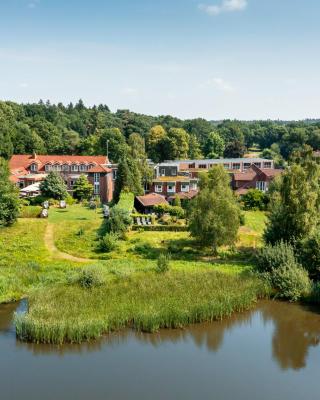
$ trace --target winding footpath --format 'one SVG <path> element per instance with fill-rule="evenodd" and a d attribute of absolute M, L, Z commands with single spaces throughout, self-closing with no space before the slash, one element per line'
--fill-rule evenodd
<path fill-rule="evenodd" d="M 76 257 L 64 252 L 61 252 L 56 246 L 54 242 L 54 226 L 52 223 L 48 223 L 48 224 L 45 231 L 44 240 L 46 247 L 52 256 L 56 258 L 63 259 L 70 261 L 82 263 L 85 263 L 97 261 L 97 260 Z"/>

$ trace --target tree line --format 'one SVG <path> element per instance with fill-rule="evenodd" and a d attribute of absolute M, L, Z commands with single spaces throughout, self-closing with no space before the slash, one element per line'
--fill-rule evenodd
<path fill-rule="evenodd" d="M 20 104 L 0 101 L 0 156 L 9 159 L 12 154 L 27 154 L 35 152 L 39 154 L 68 154 L 105 155 L 109 154 L 111 161 L 116 163 L 129 154 L 137 158 L 148 158 L 158 162 L 169 159 L 236 157 L 241 157 L 253 146 L 258 147 L 265 158 L 274 158 L 278 165 L 283 165 L 293 152 L 299 150 L 306 144 L 316 150 L 320 150 L 320 122 L 316 120 L 300 122 L 264 121 L 245 121 L 227 120 L 218 122 L 210 121 L 201 118 L 182 120 L 169 115 L 156 117 L 135 113 L 128 110 L 119 110 L 113 113 L 107 105 L 88 107 L 80 99 L 76 104 L 62 105 L 40 101 L 36 104 Z"/>

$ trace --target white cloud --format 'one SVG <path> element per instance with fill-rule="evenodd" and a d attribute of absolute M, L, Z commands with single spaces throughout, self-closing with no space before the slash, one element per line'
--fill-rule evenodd
<path fill-rule="evenodd" d="M 222 13 L 229 12 L 231 12 L 242 11 L 246 9 L 248 4 L 247 0 L 222 0 L 222 3 L 214 5 L 202 4 L 199 5 L 199 9 L 205 12 L 209 15 L 214 16 L 216 16 Z"/>
<path fill-rule="evenodd" d="M 212 78 L 205 82 L 206 83 L 200 86 L 205 87 L 213 87 L 223 92 L 225 92 L 230 93 L 235 91 L 235 89 L 232 85 L 232 84 L 225 80 L 221 78 L 215 77 L 217 78 Z"/>

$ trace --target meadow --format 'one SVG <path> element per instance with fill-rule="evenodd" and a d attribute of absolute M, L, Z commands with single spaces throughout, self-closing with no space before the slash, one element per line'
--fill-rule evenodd
<path fill-rule="evenodd" d="M 49 341 L 44 321 L 48 320 L 53 331 L 62 330 L 53 341 L 68 340 L 75 341 L 98 336 L 104 332 L 123 326 L 134 326 L 146 330 L 152 330 L 158 326 L 167 326 L 172 311 L 177 317 L 172 324 L 182 325 L 188 322 L 222 317 L 217 310 L 225 310 L 225 315 L 252 305 L 257 297 L 251 290 L 254 285 L 247 274 L 252 268 L 252 254 L 260 244 L 266 216 L 260 212 L 245 212 L 246 225 L 240 228 L 238 241 L 235 249 L 220 248 L 218 256 L 213 256 L 211 249 L 199 247 L 187 232 L 155 232 L 131 231 L 119 243 L 119 247 L 110 253 L 102 253 L 96 248 L 103 219 L 101 209 L 91 210 L 80 205 L 73 205 L 64 210 L 51 208 L 48 220 L 21 218 L 14 226 L 0 230 L 0 303 L 15 301 L 27 296 L 30 303 L 29 313 L 24 321 L 17 321 L 23 332 L 20 336 L 31 338 L 31 332 L 38 332 L 34 339 Z M 103 284 L 89 291 L 73 283 L 73 278 L 84 269 L 99 271 Z M 171 252 L 170 273 L 162 275 L 155 272 L 158 256 L 163 252 Z M 52 227 L 55 245 L 62 254 L 57 254 L 49 248 L 45 240 L 48 226 Z M 65 334 L 72 325 L 71 320 L 84 334 Z M 63 254 L 81 257 L 86 261 L 81 263 L 64 258 Z M 100 327 L 93 336 L 89 333 L 95 324 Z M 140 327 L 136 324 L 143 314 L 146 318 Z M 63 311 L 63 319 L 55 318 Z M 119 315 L 119 320 L 114 316 Z"/>

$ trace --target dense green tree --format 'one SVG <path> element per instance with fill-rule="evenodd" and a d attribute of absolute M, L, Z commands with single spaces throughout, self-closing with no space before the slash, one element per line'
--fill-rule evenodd
<path fill-rule="evenodd" d="M 229 176 L 222 166 L 217 166 L 209 171 L 205 180 L 203 178 L 200 193 L 192 202 L 189 212 L 189 228 L 192 236 L 198 240 L 202 245 L 211 246 L 216 254 L 219 245 L 233 245 L 236 239 L 240 223 L 240 210 L 235 198 L 230 187 Z"/>
<path fill-rule="evenodd" d="M 242 158 L 244 155 L 246 151 L 246 149 L 242 142 L 235 140 L 235 141 L 228 143 L 225 148 L 224 153 L 224 157 L 229 158 Z"/>
<path fill-rule="evenodd" d="M 129 156 L 125 156 L 119 161 L 116 181 L 115 184 L 115 191 L 114 193 L 115 201 L 118 201 L 120 197 L 121 191 L 131 192 L 135 194 L 135 195 L 139 195 L 143 194 L 142 179 L 138 165 L 138 162 Z"/>
<path fill-rule="evenodd" d="M 82 201 L 88 199 L 92 196 L 93 192 L 93 187 L 91 183 L 90 183 L 85 175 L 81 174 L 77 180 L 76 181 L 73 187 L 73 197 L 78 200 Z"/>
<path fill-rule="evenodd" d="M 156 125 L 151 128 L 149 133 L 147 136 L 147 149 L 149 157 L 150 158 L 155 162 L 163 161 L 165 158 L 164 150 L 165 146 L 165 142 L 167 137 L 167 134 L 164 128 L 160 125 Z"/>
<path fill-rule="evenodd" d="M 50 172 L 46 178 L 40 185 L 40 189 L 41 193 L 44 197 L 49 198 L 60 200 L 65 199 L 68 195 L 67 189 L 65 183 L 62 178 L 60 174 L 56 172 Z"/>
<path fill-rule="evenodd" d="M 207 159 L 215 159 L 220 157 L 224 155 L 223 154 L 225 149 L 225 144 L 223 138 L 216 132 L 211 132 L 208 137 L 207 141 L 205 142 L 204 149 L 204 153 Z"/>
<path fill-rule="evenodd" d="M 125 139 L 121 132 L 119 128 L 108 128 L 101 130 L 98 134 L 99 138 L 97 142 L 97 147 L 95 153 L 98 154 L 107 155 L 107 150 L 109 155 L 109 159 L 113 162 L 117 162 L 121 159 L 126 155 L 128 151 L 128 147 Z"/>
<path fill-rule="evenodd" d="M 19 210 L 19 202 L 18 189 L 10 182 L 9 177 L 9 170 L 7 161 L 0 157 L 0 227 L 12 225 L 16 220 L 18 216 Z"/>
<path fill-rule="evenodd" d="M 189 137 L 189 149 L 188 154 L 189 158 L 194 160 L 197 159 L 202 159 L 203 157 L 203 153 L 202 155 L 200 144 L 197 138 L 194 134 L 190 134 Z"/>
<path fill-rule="evenodd" d="M 302 160 L 300 164 L 292 164 L 273 185 L 271 188 L 271 203 L 270 207 L 269 222 L 265 234 L 265 240 L 269 243 L 273 244 L 281 240 L 288 242 L 292 242 L 299 239 L 300 240 L 314 233 L 319 225 L 320 219 L 320 168 L 318 164 L 310 158 Z"/>
<path fill-rule="evenodd" d="M 189 145 L 189 136 L 185 130 L 181 128 L 170 128 L 168 132 L 167 138 L 168 150 L 167 158 L 172 160 L 185 159 L 188 157 Z"/>

